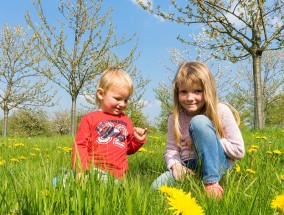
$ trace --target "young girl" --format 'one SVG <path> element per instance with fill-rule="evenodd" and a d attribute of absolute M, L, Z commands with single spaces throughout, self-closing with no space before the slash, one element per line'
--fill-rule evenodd
<path fill-rule="evenodd" d="M 205 190 L 208 196 L 212 196 L 221 199 L 224 191 L 219 182 L 226 171 L 232 167 L 237 160 L 243 158 L 244 154 L 244 142 L 238 126 L 239 118 L 237 111 L 231 106 L 218 101 L 215 83 L 214 79 L 208 67 L 202 63 L 198 62 L 185 62 L 180 65 L 173 82 L 174 92 L 174 108 L 173 113 L 168 116 L 168 138 L 164 158 L 167 165 L 168 171 L 159 176 L 151 186 L 156 189 L 165 184 L 174 183 L 182 179 L 185 175 L 196 171 L 201 175 Z"/>
<path fill-rule="evenodd" d="M 126 108 L 128 104 L 128 100 L 133 91 L 133 84 L 129 75 L 121 69 L 113 68 L 104 71 L 97 85 L 96 99 L 99 109 L 87 114 L 81 119 L 73 146 L 72 163 L 73 170 L 78 168 L 81 171 L 90 170 L 90 168 L 94 168 L 97 172 L 104 174 L 109 173 L 117 179 L 121 179 L 124 175 L 128 168 L 127 155 L 135 153 L 146 141 L 146 137 L 147 129 L 134 127 L 131 120 L 123 112 Z"/>

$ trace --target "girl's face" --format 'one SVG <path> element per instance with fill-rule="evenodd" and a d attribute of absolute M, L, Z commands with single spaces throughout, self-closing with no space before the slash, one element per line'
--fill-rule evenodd
<path fill-rule="evenodd" d="M 202 85 L 198 84 L 188 87 L 190 86 L 183 84 L 182 83 L 180 87 L 179 85 L 178 98 L 179 102 L 181 106 L 185 109 L 188 116 L 194 116 L 200 113 L 205 104 L 204 91 L 201 86 Z"/>
<path fill-rule="evenodd" d="M 130 96 L 130 93 L 128 89 L 115 86 L 111 86 L 108 90 L 109 91 L 105 92 L 101 89 L 98 89 L 97 91 L 97 95 L 100 100 L 100 110 L 106 112 L 110 114 L 117 115 L 121 114 L 126 108 L 128 104 L 128 100 Z"/>

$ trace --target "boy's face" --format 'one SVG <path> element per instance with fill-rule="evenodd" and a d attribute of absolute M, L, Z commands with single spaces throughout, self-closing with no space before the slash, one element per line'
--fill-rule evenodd
<path fill-rule="evenodd" d="M 116 86 L 111 86 L 106 93 L 102 89 L 98 89 L 97 91 L 97 95 L 100 100 L 100 110 L 106 112 L 110 114 L 117 115 L 121 114 L 126 108 L 128 104 L 128 100 L 130 96 L 130 93 L 128 89 L 127 88 L 123 88 Z"/>

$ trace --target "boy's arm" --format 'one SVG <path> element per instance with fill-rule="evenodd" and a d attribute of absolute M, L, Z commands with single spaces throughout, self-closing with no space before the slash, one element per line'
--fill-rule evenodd
<path fill-rule="evenodd" d="M 142 128 L 134 127 L 133 133 L 128 144 L 127 155 L 133 154 L 138 151 L 141 146 L 146 143 L 146 140 L 147 128 L 143 129 Z"/>

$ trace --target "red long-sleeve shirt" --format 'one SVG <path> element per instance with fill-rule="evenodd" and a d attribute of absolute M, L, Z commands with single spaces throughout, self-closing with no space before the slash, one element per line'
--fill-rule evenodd
<path fill-rule="evenodd" d="M 73 146 L 72 159 L 72 165 L 73 169 L 77 166 L 81 170 L 87 170 L 91 167 L 98 168 L 113 175 L 115 178 L 122 178 L 128 168 L 127 155 L 133 154 L 146 142 L 146 138 L 142 142 L 136 139 L 133 135 L 134 128 L 131 119 L 124 114 L 113 115 L 100 111 L 95 111 L 87 114 L 81 119 Z"/>

